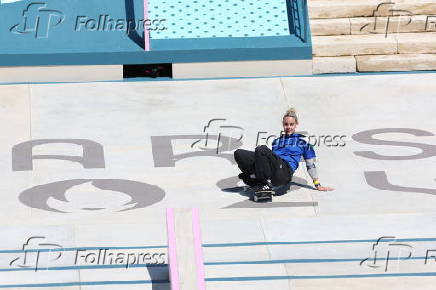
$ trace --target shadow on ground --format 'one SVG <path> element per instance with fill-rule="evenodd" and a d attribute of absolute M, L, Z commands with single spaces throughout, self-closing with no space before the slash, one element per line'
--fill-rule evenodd
<path fill-rule="evenodd" d="M 246 186 L 238 186 L 238 182 L 241 180 L 237 177 L 231 177 L 222 180 L 217 183 L 217 185 L 222 191 L 230 193 L 237 193 L 242 196 L 249 198 L 241 202 L 238 202 L 228 206 L 224 207 L 224 209 L 235 208 L 263 208 L 286 207 L 303 207 L 316 206 L 319 204 L 315 202 L 253 202 L 253 192 Z M 294 177 L 292 181 L 285 185 L 275 188 L 275 192 L 274 196 L 281 196 L 300 189 L 302 187 L 310 189 L 315 189 L 308 185 L 306 180 L 298 177 Z"/>

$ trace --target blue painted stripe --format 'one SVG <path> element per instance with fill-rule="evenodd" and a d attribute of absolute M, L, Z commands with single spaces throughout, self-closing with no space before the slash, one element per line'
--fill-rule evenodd
<path fill-rule="evenodd" d="M 276 264 L 299 263 L 325 263 L 348 262 L 360 262 L 365 258 L 337 258 L 335 259 L 284 259 L 268 260 L 246 261 L 230 261 L 210 262 L 206 262 L 203 264 L 207 266 L 230 265 L 246 265 L 255 264 L 259 265 L 266 264 Z M 69 266 L 47 267 L 42 267 L 37 269 L 39 271 L 48 271 L 71 270 L 103 269 L 109 269 L 126 268 L 126 264 L 116 264 L 114 265 L 87 265 Z M 138 268 L 161 267 L 168 267 L 168 264 L 129 264 L 129 268 Z M 0 272 L 31 271 L 37 270 L 33 267 L 34 268 L 4 268 L 0 269 Z M 396 258 L 395 260 L 422 260 L 429 259 L 429 257 L 411 257 L 409 258 L 404 257 L 400 258 Z"/>
<path fill-rule="evenodd" d="M 204 264 L 208 266 L 223 265 L 239 265 L 260 264 L 258 265 L 265 264 L 276 264 L 299 263 L 324 263 L 347 262 L 359 262 L 366 258 L 339 258 L 335 259 L 285 259 L 269 260 L 247 261 L 229 261 L 211 262 L 207 262 Z M 394 260 L 425 260 L 427 257 L 412 257 L 408 258 L 404 257 L 396 258 Z M 428 256 L 427 259 L 431 259 Z"/>
<path fill-rule="evenodd" d="M 300 276 L 262 276 L 252 277 L 248 276 L 242 277 L 228 277 L 206 278 L 206 282 L 226 282 L 249 281 L 287 280 L 298 280 L 321 279 L 329 279 L 372 278 L 395 277 L 432 277 L 436 276 L 436 272 L 423 272 L 421 273 L 394 273 L 372 274 L 363 274 L 341 275 L 316 275 L 308 276 L 310 275 Z M 20 287 L 24 288 L 39 287 L 57 287 L 80 286 L 110 285 L 124 285 L 147 284 L 166 284 L 170 282 L 167 280 L 134 280 L 130 281 L 99 281 L 77 282 L 55 283 L 33 284 L 22 284 L 0 285 L 0 288 L 16 288 Z"/>
<path fill-rule="evenodd" d="M 241 247 L 254 246 L 277 245 L 293 245 L 316 244 L 333 244 L 356 243 L 373 243 L 378 241 L 378 239 L 363 239 L 361 240 L 338 240 L 316 241 L 307 241 L 285 242 L 255 242 L 233 243 L 225 243 L 207 244 L 203 244 L 203 247 Z M 403 239 L 385 239 L 379 242 L 390 242 L 394 241 L 399 242 L 419 242 L 436 241 L 436 238 L 405 238 Z"/>
<path fill-rule="evenodd" d="M 363 239 L 359 240 L 335 240 L 313 241 L 306 241 L 284 242 L 252 242 L 230 243 L 215 243 L 203 244 L 202 246 L 206 248 L 221 247 L 239 247 L 254 246 L 277 245 L 291 245 L 314 244 L 333 244 L 356 243 L 373 243 L 378 241 L 378 239 Z M 114 247 L 75 247 L 71 248 L 49 249 L 31 249 L 25 250 L 21 249 L 17 250 L 0 250 L 0 254 L 3 253 L 13 253 L 34 252 L 55 252 L 66 251 L 89 250 L 115 250 L 138 249 L 166 249 L 167 246 L 160 245 L 158 246 L 136 246 Z M 431 242 L 436 241 L 436 238 L 404 238 L 402 239 L 385 239 L 379 242 L 390 242 L 394 241 L 399 242 Z"/>
<path fill-rule="evenodd" d="M 292 76 L 287 75 L 281 76 L 248 77 L 228 77 L 206 78 L 197 78 L 175 79 L 167 77 L 149 78 L 143 77 L 133 78 L 129 78 L 121 80 L 88 81 L 76 82 L 6 82 L 0 83 L 0 87 L 2 85 L 39 84 L 61 84 L 84 83 L 106 83 L 129 82 L 164 82 L 168 81 L 172 82 L 193 81 L 212 80 L 216 80 L 251 79 L 264 79 L 287 78 L 293 78 L 300 77 L 298 78 L 317 77 L 341 77 L 358 76 L 358 77 L 370 75 L 387 75 L 408 74 L 412 75 L 417 74 L 432 74 L 436 73 L 436 70 L 429 70 L 427 71 L 420 71 L 386 72 L 368 72 L 346 73 L 326 74 L 304 75 L 299 75 Z"/>
<path fill-rule="evenodd" d="M 167 280 L 133 280 L 131 281 L 99 281 L 77 282 L 65 282 L 53 283 L 31 284 L 18 284 L 4 285 L 0 285 L 0 288 L 24 288 L 45 287 L 58 287 L 81 286 L 85 286 L 108 285 L 124 285 L 147 284 L 164 284 L 170 282 Z"/>
<path fill-rule="evenodd" d="M 206 282 L 221 282 L 244 281 L 254 281 L 277 280 L 297 280 L 320 279 L 339 279 L 362 278 L 372 278 L 395 277 L 431 277 L 436 276 L 436 272 L 424 272 L 420 273 L 394 273 L 372 274 L 361 274 L 339 275 L 324 275 L 302 276 L 268 276 L 246 277 L 228 277 L 206 278 Z"/>
<path fill-rule="evenodd" d="M 112 265 L 110 264 L 108 265 L 92 265 L 70 266 L 47 267 L 34 268 L 36 267 L 22 268 L 4 268 L 0 269 L 0 272 L 7 272 L 28 271 L 49 271 L 72 270 L 78 270 L 101 269 L 109 269 L 126 268 L 126 264 L 116 264 Z M 168 264 L 129 264 L 128 268 L 137 268 L 164 267 L 168 267 Z"/>

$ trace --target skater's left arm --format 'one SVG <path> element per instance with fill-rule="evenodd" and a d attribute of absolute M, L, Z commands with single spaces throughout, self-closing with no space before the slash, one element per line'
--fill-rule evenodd
<path fill-rule="evenodd" d="M 303 157 L 306 163 L 306 166 L 307 170 L 313 181 L 313 183 L 317 190 L 322 191 L 328 191 L 333 190 L 333 188 L 321 186 L 316 166 L 316 155 L 312 145 L 307 143 L 306 144 L 303 154 Z"/>
<path fill-rule="evenodd" d="M 333 188 L 321 186 L 316 166 L 316 159 L 314 158 L 308 158 L 310 159 L 305 159 L 307 172 L 308 172 L 313 181 L 313 183 L 317 190 L 322 191 L 328 191 L 333 190 Z"/>

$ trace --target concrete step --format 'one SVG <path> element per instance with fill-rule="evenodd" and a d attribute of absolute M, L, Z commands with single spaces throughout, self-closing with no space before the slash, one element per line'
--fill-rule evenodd
<path fill-rule="evenodd" d="M 310 18 L 317 19 L 335 18 L 356 17 L 382 16 L 395 15 L 436 15 L 436 1 L 432 0 L 394 0 L 390 1 L 372 0 L 357 0 L 349 1 L 327 0 L 309 0 L 308 5 Z"/>
<path fill-rule="evenodd" d="M 180 63 L 174 63 L 172 67 L 173 75 L 174 79 L 207 78 L 238 77 L 250 77 L 296 75 L 306 75 L 311 73 L 311 69 L 312 63 L 310 59 L 297 60 L 270 60 L 248 61 L 234 61 L 212 62 Z"/>
<path fill-rule="evenodd" d="M 337 57 L 313 57 L 313 74 L 337 73 L 352 73 L 356 72 L 356 61 L 354 56 L 341 56 Z"/>
<path fill-rule="evenodd" d="M 415 53 L 424 54 L 430 54 L 428 53 L 436 54 L 436 32 L 430 32 L 428 33 L 403 33 L 397 35 L 398 45 L 398 53 L 403 54 L 417 54 Z"/>
<path fill-rule="evenodd" d="M 313 48 L 313 56 L 346 56 L 361 55 L 393 54 L 397 54 L 397 41 L 394 35 L 371 34 L 373 35 L 353 35 L 331 36 L 312 36 Z"/>
<path fill-rule="evenodd" d="M 17 82 L 79 82 L 102 81 L 123 80 L 123 65 L 60 65 L 58 66 L 0 66 L 0 83 Z"/>
<path fill-rule="evenodd" d="M 372 55 L 356 56 L 357 68 L 359 72 L 392 71 L 401 71 L 424 70 L 436 70 L 436 54 L 399 54 L 395 55 Z M 315 64 L 315 58 L 314 61 Z"/>
<path fill-rule="evenodd" d="M 427 32 L 436 32 L 436 16 L 432 17 L 425 15 L 414 15 L 411 16 L 377 17 L 377 20 L 373 17 L 336 18 L 330 19 L 312 19 L 310 22 L 312 35 L 318 36 L 337 35 L 350 35 L 375 34 L 398 33 Z"/>
<path fill-rule="evenodd" d="M 335 35 L 347 35 L 351 34 L 351 27 L 349 18 L 334 18 L 332 19 L 311 19 L 310 22 L 311 31 L 312 35 L 316 36 Z"/>

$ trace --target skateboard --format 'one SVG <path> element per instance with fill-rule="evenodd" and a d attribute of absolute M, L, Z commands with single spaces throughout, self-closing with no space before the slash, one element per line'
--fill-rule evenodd
<path fill-rule="evenodd" d="M 257 191 L 257 192 L 253 190 L 254 194 L 253 196 L 253 200 L 254 202 L 267 201 L 267 200 L 272 201 L 272 196 L 274 192 L 275 191 L 270 190 L 264 191 Z"/>

